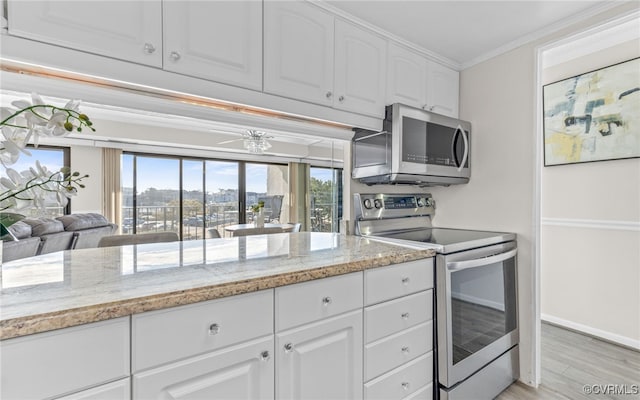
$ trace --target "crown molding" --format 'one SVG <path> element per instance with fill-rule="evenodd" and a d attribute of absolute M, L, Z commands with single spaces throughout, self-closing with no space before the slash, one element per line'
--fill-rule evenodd
<path fill-rule="evenodd" d="M 306 0 L 310 3 L 329 12 L 334 15 L 375 33 L 395 42 L 416 52 L 433 61 L 458 71 L 466 69 L 512 50 L 526 44 L 542 38 L 591 17 L 626 3 L 630 3 L 634 0 L 609 0 L 585 10 L 559 22 L 548 25 L 529 34 L 520 37 L 508 43 L 483 54 L 468 61 L 460 63 L 449 58 L 443 56 L 400 37 L 377 26 L 367 22 L 322 0 Z"/>
<path fill-rule="evenodd" d="M 463 70 L 503 54 L 519 47 L 550 35 L 560 30 L 616 7 L 626 3 L 631 3 L 633 0 L 607 0 L 605 3 L 599 4 L 574 15 L 571 17 L 555 23 L 546 26 L 532 33 L 522 36 L 517 39 L 510 42 L 491 51 L 483 54 L 467 62 L 461 63 L 460 68 Z"/>
<path fill-rule="evenodd" d="M 349 13 L 327 3 L 323 0 L 306 0 L 310 3 L 331 13 L 332 14 L 341 18 L 393 41 L 416 52 L 429 59 L 445 66 L 459 71 L 461 68 L 461 64 L 453 60 L 417 45 L 377 26 L 363 20 Z"/>

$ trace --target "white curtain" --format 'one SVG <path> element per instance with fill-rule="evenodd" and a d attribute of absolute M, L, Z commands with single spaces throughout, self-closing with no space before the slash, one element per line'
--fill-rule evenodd
<path fill-rule="evenodd" d="M 104 216 L 110 221 L 119 225 L 118 232 L 120 231 L 122 210 L 121 177 L 121 161 L 122 149 L 102 148 L 103 184 L 103 198 L 102 207 Z"/>
<path fill-rule="evenodd" d="M 311 226 L 310 221 L 310 165 L 305 163 L 289 162 L 289 222 L 296 223 L 301 223 L 301 231 L 309 231 Z"/>

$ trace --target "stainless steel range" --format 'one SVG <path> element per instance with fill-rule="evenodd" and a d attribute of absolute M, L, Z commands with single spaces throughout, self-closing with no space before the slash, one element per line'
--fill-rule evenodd
<path fill-rule="evenodd" d="M 435 319 L 434 346 L 436 350 L 436 368 L 439 385 L 434 398 L 446 399 L 492 399 L 519 377 L 517 294 L 516 234 L 506 233 L 452 229 L 433 227 L 432 220 L 435 214 L 435 204 L 430 194 L 355 194 L 356 234 L 374 239 L 419 248 L 432 248 L 436 250 L 435 279 L 436 284 L 434 308 Z"/>

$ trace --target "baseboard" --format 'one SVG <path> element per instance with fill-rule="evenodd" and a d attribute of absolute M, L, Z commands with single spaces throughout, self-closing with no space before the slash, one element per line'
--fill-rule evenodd
<path fill-rule="evenodd" d="M 634 349 L 635 350 L 640 350 L 640 340 L 630 338 L 620 335 L 595 328 L 546 314 L 541 314 L 541 320 L 559 326 L 580 332 L 610 342 Z"/>

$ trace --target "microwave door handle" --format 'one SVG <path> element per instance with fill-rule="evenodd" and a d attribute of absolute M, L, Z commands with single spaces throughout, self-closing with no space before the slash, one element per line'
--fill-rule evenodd
<path fill-rule="evenodd" d="M 488 265 L 506 260 L 513 257 L 517 254 L 517 249 L 514 249 L 507 252 L 483 258 L 465 261 L 453 262 L 447 262 L 447 269 L 450 271 L 458 271 L 466 269 L 479 267 Z"/>
<path fill-rule="evenodd" d="M 462 160 L 457 170 L 459 173 L 463 169 L 465 165 L 469 155 L 469 142 L 467 137 L 466 132 L 461 126 L 462 125 L 458 125 L 457 129 L 461 131 L 464 143 L 464 151 Z"/>

